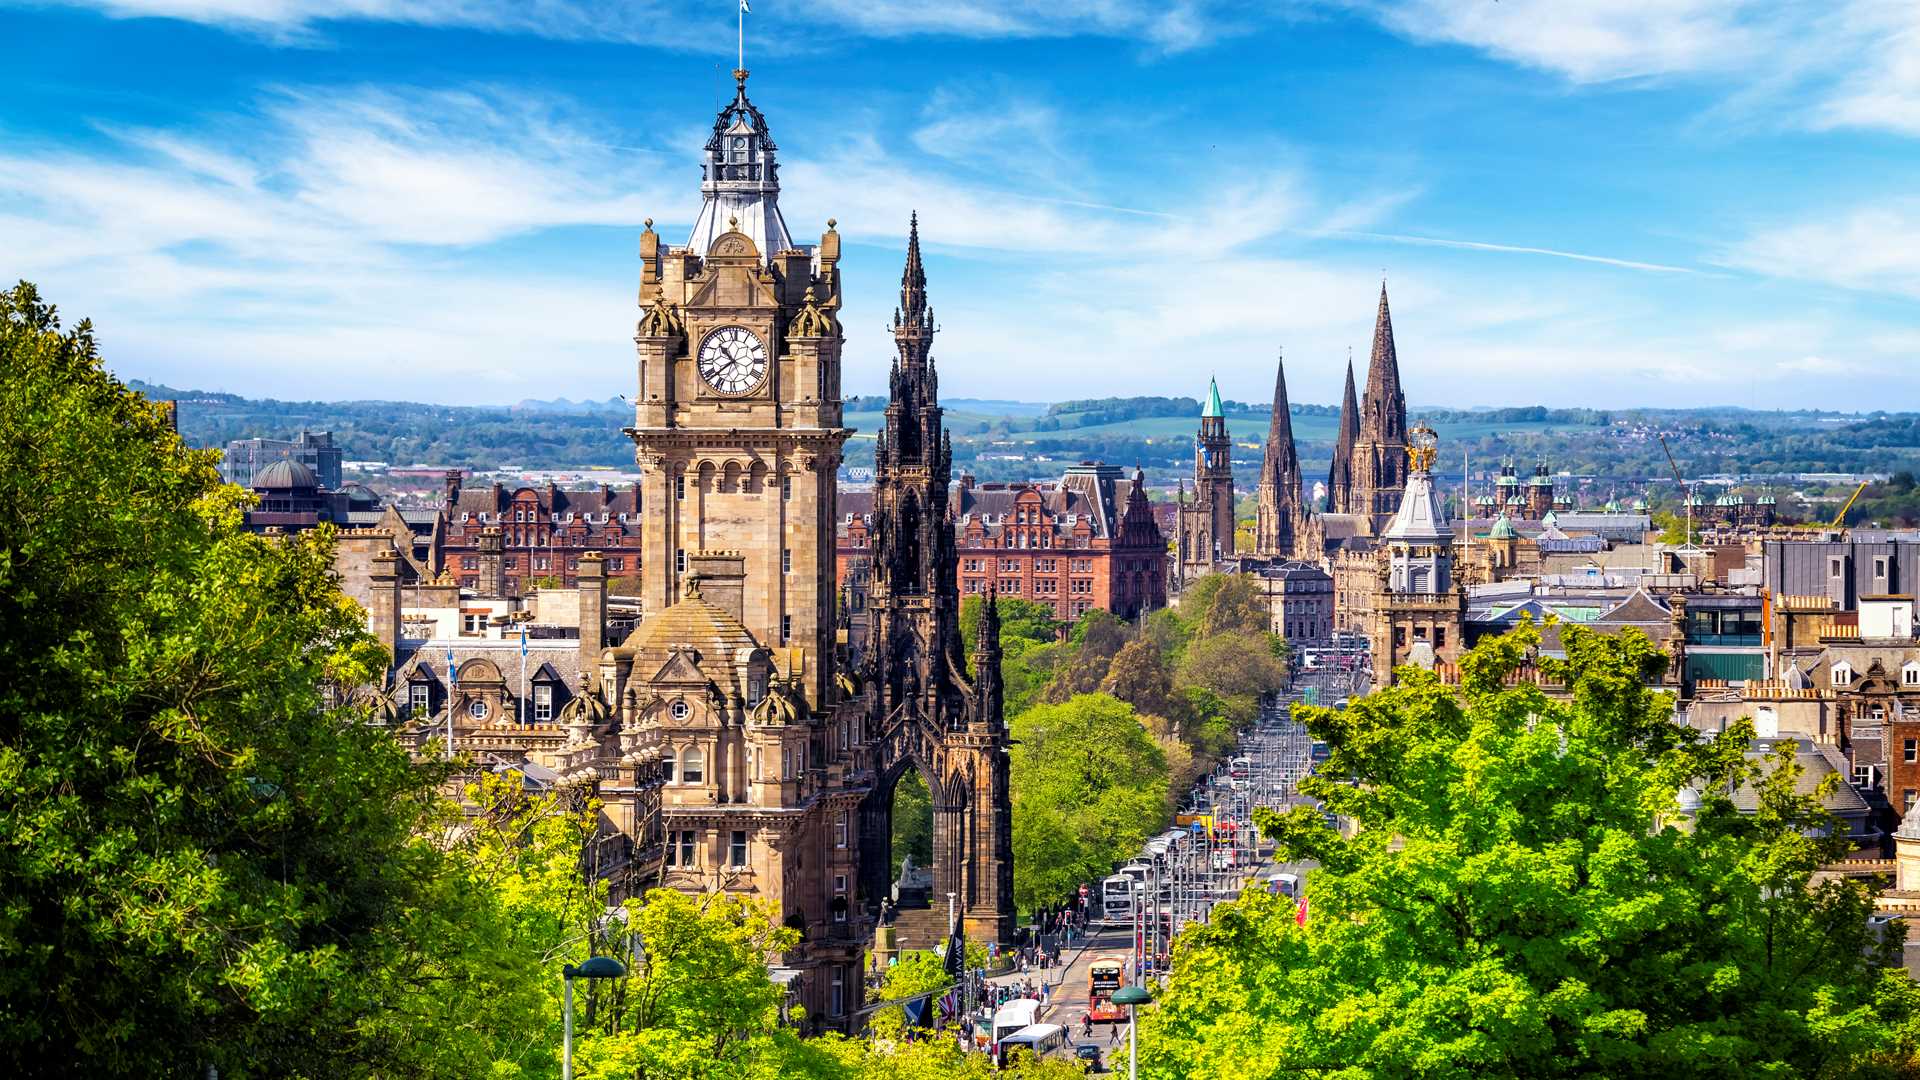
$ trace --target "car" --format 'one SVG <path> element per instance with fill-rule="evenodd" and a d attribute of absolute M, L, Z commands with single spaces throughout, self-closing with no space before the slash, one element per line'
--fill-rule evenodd
<path fill-rule="evenodd" d="M 1096 1043 L 1080 1043 L 1075 1046 L 1074 1053 L 1076 1060 L 1083 1064 L 1087 1072 L 1102 1073 L 1107 1071 L 1100 1048 Z"/>

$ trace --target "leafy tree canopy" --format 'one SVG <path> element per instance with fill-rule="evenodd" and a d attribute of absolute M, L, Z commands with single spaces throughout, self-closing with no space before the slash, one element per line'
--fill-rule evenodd
<path fill-rule="evenodd" d="M 1317 858 L 1304 929 L 1287 899 L 1250 895 L 1183 940 L 1169 988 L 1142 1035 L 1143 1076 L 1893 1076 L 1894 1056 L 1910 1044 L 1917 990 L 1897 964 L 1898 946 L 1868 931 L 1869 897 L 1853 882 L 1810 883 L 1815 868 L 1846 848 L 1815 794 L 1797 794 L 1792 753 L 1750 761 L 1751 724 L 1700 737 L 1670 722 L 1671 699 L 1645 683 L 1664 663 L 1656 646 L 1635 631 L 1614 638 L 1569 625 L 1562 633 L 1569 658 L 1544 663 L 1572 689 L 1570 701 L 1502 681 L 1539 642 L 1531 626 L 1478 646 L 1463 659 L 1464 686 L 1456 691 L 1417 669 L 1402 669 L 1401 684 L 1339 710 L 1299 709 L 1332 757 L 1302 788 L 1360 826 L 1345 840 L 1308 809 L 1260 817 L 1287 859 Z M 1757 813 L 1737 810 L 1730 793 L 1742 788 L 1758 793 Z M 1699 811 L 1687 815 L 1676 798 L 1684 786 L 1701 795 Z"/>
<path fill-rule="evenodd" d="M 1089 694 L 1059 705 L 1036 706 L 1017 716 L 1010 727 L 1014 740 L 1012 771 L 1016 903 L 1025 910 L 1057 901 L 1081 882 L 1100 879 L 1163 824 L 1168 814 L 1167 761 L 1129 706 L 1105 694 Z"/>

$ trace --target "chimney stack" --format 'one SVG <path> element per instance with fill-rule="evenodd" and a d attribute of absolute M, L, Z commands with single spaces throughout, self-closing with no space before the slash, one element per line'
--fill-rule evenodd
<path fill-rule="evenodd" d="M 583 554 L 578 560 L 577 581 L 579 604 L 579 644 L 580 670 L 584 672 L 597 670 L 605 638 L 606 582 L 603 557 L 599 551 L 590 551 Z"/>

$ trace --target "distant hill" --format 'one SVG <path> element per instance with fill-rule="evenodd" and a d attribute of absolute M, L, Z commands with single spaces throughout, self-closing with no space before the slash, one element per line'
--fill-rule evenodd
<path fill-rule="evenodd" d="M 1413 406 L 1408 417 L 1433 424 L 1441 437 L 1441 468 L 1456 489 L 1463 466 L 1481 478 L 1510 455 L 1525 474 L 1541 459 L 1554 471 L 1583 479 L 1589 494 L 1627 494 L 1674 486 L 1660 441 L 1663 436 L 1689 477 L 1813 472 L 1870 473 L 1920 472 L 1920 414 L 1754 411 L 1728 407 L 1689 409 L 1552 409 L 1542 406 L 1472 409 Z M 528 400 L 511 406 L 452 406 L 395 401 L 288 402 L 133 382 L 148 396 L 179 400 L 181 432 L 196 445 L 215 446 L 252 435 L 288 439 L 302 430 L 331 430 L 349 460 L 488 468 L 631 467 L 633 449 L 621 430 L 631 414 L 625 401 Z M 987 482 L 1052 478 L 1071 462 L 1089 459 L 1145 468 L 1153 482 L 1168 484 L 1189 472 L 1200 402 L 1187 397 L 1131 397 L 1044 403 L 958 398 L 945 401 L 956 466 Z M 1308 482 L 1325 475 L 1338 417 L 1335 406 L 1295 402 L 1291 410 L 1297 447 Z M 1241 484 L 1251 492 L 1268 419 L 1265 405 L 1225 402 Z M 847 423 L 860 430 L 845 448 L 847 465 L 871 465 L 873 434 L 884 421 L 885 398 L 869 395 L 846 400 Z"/>

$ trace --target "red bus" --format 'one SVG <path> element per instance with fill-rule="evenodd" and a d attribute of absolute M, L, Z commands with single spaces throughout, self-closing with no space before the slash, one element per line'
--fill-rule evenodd
<path fill-rule="evenodd" d="M 1126 1010 L 1124 1006 L 1113 1005 L 1111 997 L 1123 984 L 1126 960 L 1118 957 L 1101 957 L 1093 960 L 1090 966 L 1088 1014 L 1093 1022 L 1114 1022 L 1126 1020 Z"/>

